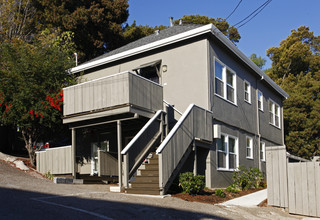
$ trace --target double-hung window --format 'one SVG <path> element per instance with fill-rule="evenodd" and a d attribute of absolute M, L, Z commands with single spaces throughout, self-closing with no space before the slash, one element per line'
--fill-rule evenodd
<path fill-rule="evenodd" d="M 251 159 L 253 159 L 253 139 L 250 137 L 246 137 L 246 158 Z"/>
<path fill-rule="evenodd" d="M 236 104 L 236 75 L 234 71 L 233 71 L 225 65 L 216 59 L 215 62 L 215 68 L 214 66 L 215 72 L 215 94 L 216 94 L 225 99 L 231 102 Z"/>
<path fill-rule="evenodd" d="M 221 96 L 222 97 L 224 97 L 224 84 L 223 77 L 224 67 L 220 62 L 216 61 L 215 62 L 215 93 Z"/>
<path fill-rule="evenodd" d="M 263 95 L 261 91 L 258 91 L 258 109 L 262 111 L 263 111 Z"/>
<path fill-rule="evenodd" d="M 251 87 L 249 82 L 245 81 L 244 82 L 244 100 L 249 103 L 251 103 Z"/>
<path fill-rule="evenodd" d="M 220 139 L 217 140 L 217 155 L 218 169 L 225 170 L 233 170 L 237 168 L 238 166 L 238 143 L 237 138 L 224 134 L 222 134 Z"/>
<path fill-rule="evenodd" d="M 279 128 L 280 128 L 280 109 L 279 105 L 275 103 L 275 102 L 270 99 L 269 102 L 269 123 Z"/>
<path fill-rule="evenodd" d="M 260 142 L 260 159 L 261 161 L 265 161 L 265 143 L 264 142 Z"/>

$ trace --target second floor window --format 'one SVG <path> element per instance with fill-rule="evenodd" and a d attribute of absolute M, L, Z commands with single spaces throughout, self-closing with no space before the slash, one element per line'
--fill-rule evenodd
<path fill-rule="evenodd" d="M 269 123 L 279 128 L 280 128 L 280 109 L 279 105 L 274 102 L 275 101 L 269 100 Z"/>
<path fill-rule="evenodd" d="M 261 91 L 258 91 L 258 109 L 262 111 L 263 111 L 263 95 Z"/>
<path fill-rule="evenodd" d="M 249 82 L 245 81 L 244 82 L 244 100 L 249 103 L 251 103 L 251 87 Z"/>
<path fill-rule="evenodd" d="M 236 74 L 229 68 L 219 61 L 215 59 L 215 66 L 214 70 L 215 74 L 215 94 L 231 102 L 236 104 Z"/>

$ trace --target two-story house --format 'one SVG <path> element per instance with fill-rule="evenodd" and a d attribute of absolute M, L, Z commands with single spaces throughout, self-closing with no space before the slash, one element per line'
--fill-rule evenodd
<path fill-rule="evenodd" d="M 120 188 L 124 188 L 130 193 L 165 194 L 180 172 L 192 171 L 196 174 L 205 175 L 206 186 L 210 188 L 225 187 L 231 184 L 233 171 L 240 165 L 247 167 L 257 167 L 265 172 L 265 147 L 284 145 L 284 133 L 282 101 L 289 96 L 249 59 L 211 23 L 207 25 L 176 25 L 160 31 L 105 54 L 71 69 L 71 73 L 81 75 L 82 83 L 64 89 L 64 115 L 63 122 L 69 125 L 72 132 L 72 151 L 73 177 L 83 174 L 103 176 L 118 176 Z"/>

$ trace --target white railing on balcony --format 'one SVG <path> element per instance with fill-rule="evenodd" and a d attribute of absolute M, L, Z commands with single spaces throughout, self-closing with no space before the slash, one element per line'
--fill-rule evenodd
<path fill-rule="evenodd" d="M 141 108 L 150 111 L 155 112 L 160 109 L 162 109 L 163 91 L 162 86 L 156 83 L 131 72 L 124 72 L 113 75 L 78 84 L 70 87 L 64 88 L 64 116 L 70 116 L 82 113 L 86 113 L 99 110 L 107 110 L 111 108 L 116 108 L 120 106 L 129 105 Z"/>

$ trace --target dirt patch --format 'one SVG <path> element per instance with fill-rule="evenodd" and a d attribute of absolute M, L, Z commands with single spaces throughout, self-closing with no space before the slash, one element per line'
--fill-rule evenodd
<path fill-rule="evenodd" d="M 27 167 L 32 169 L 36 169 L 36 167 L 31 165 L 30 159 L 28 158 L 19 158 L 21 157 L 17 158 L 19 160 L 23 162 L 24 162 L 24 163 Z"/>
<path fill-rule="evenodd" d="M 215 195 L 215 191 L 214 190 L 204 189 L 203 191 L 196 195 L 190 195 L 186 193 L 182 193 L 174 194 L 171 196 L 174 197 L 179 198 L 186 201 L 195 202 L 199 202 L 211 204 L 216 204 L 220 203 L 239 197 L 255 192 L 256 192 L 263 189 L 264 188 L 260 188 L 258 189 L 250 189 L 234 193 L 228 192 L 225 191 L 226 196 L 225 198 L 221 198 L 221 197 Z"/>
<path fill-rule="evenodd" d="M 265 200 L 261 202 L 258 206 L 261 207 L 268 207 L 268 202 L 266 201 L 268 201 L 266 198 Z"/>
<path fill-rule="evenodd" d="M 21 161 L 30 169 L 28 170 L 22 170 L 16 167 L 14 163 L 15 162 L 6 161 L 2 161 L 9 164 L 13 167 L 26 173 L 27 173 L 32 176 L 37 178 L 44 179 L 49 179 L 47 178 L 43 175 L 41 173 L 37 172 L 35 167 L 30 163 L 30 159 L 28 158 L 19 158 L 21 157 L 17 158 L 17 160 Z"/>

